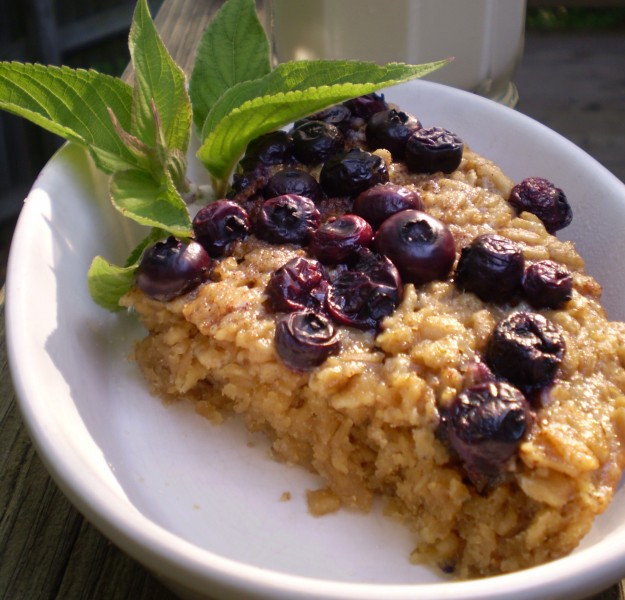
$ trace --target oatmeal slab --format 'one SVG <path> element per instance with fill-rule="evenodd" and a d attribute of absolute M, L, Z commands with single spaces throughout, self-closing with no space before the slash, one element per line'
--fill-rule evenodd
<path fill-rule="evenodd" d="M 549 258 L 569 268 L 573 275 L 573 297 L 559 310 L 529 308 L 523 300 L 514 305 L 486 303 L 473 294 L 460 291 L 450 279 L 417 286 L 405 284 L 402 302 L 376 333 L 340 326 L 341 352 L 306 373 L 287 368 L 275 352 L 276 315 L 267 307 L 265 289 L 272 273 L 293 257 L 306 255 L 305 249 L 289 245 L 270 245 L 251 236 L 237 246 L 233 254 L 216 262 L 209 281 L 192 292 L 168 302 L 156 301 L 134 288 L 121 302 L 138 313 L 149 334 L 137 344 L 134 356 L 155 394 L 165 399 L 193 401 L 198 412 L 216 423 L 230 413 L 240 414 L 250 430 L 267 433 L 275 459 L 311 469 L 326 479 L 327 487 L 309 495 L 310 511 L 316 516 L 343 506 L 368 511 L 375 495 L 385 499 L 388 514 L 403 521 L 414 533 L 413 561 L 430 563 L 463 579 L 520 570 L 562 556 L 573 550 L 612 498 L 625 462 L 625 325 L 608 321 L 600 303 L 601 286 L 584 271 L 584 263 L 572 244 L 549 234 L 539 219 L 530 213 L 516 214 L 507 201 L 513 183 L 491 162 L 466 148 L 460 167 L 449 175 L 413 175 L 383 151 L 391 181 L 419 189 L 426 211 L 447 224 L 455 239 L 457 253 L 479 234 L 495 232 L 521 244 L 527 263 Z M 532 427 L 494 485 L 475 486 L 439 432 L 441 413 L 474 378 L 493 328 L 506 314 L 526 309 L 541 313 L 561 329 L 567 350 L 554 384 L 541 391 Z"/>

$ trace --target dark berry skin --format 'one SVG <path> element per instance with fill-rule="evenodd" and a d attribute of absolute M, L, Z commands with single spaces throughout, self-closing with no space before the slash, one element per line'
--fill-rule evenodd
<path fill-rule="evenodd" d="M 313 201 L 317 201 L 321 199 L 322 195 L 321 187 L 315 178 L 307 172 L 301 169 L 293 168 L 287 168 L 275 173 L 270 177 L 266 185 L 262 190 L 263 196 L 267 199 L 286 194 L 294 194 L 312 199 Z"/>
<path fill-rule="evenodd" d="M 372 150 L 383 148 L 389 150 L 395 160 L 403 160 L 405 153 L 406 143 L 412 132 L 421 127 L 419 121 L 411 115 L 393 108 L 388 110 L 377 112 L 369 119 L 365 129 L 365 134 L 368 147 Z"/>
<path fill-rule="evenodd" d="M 417 173 L 431 174 L 437 172 L 450 173 L 457 169 L 461 162 L 464 146 L 462 140 L 454 133 L 445 129 L 435 127 L 430 129 L 423 128 L 413 131 L 407 141 L 405 149 L 405 161 L 410 171 Z"/>
<path fill-rule="evenodd" d="M 388 105 L 385 100 L 382 94 L 371 93 L 369 94 L 363 95 L 343 103 L 351 112 L 353 116 L 358 117 L 367 121 L 376 113 L 388 109 Z"/>
<path fill-rule="evenodd" d="M 423 210 L 423 203 L 420 195 L 417 191 L 407 187 L 389 183 L 375 185 L 358 195 L 353 204 L 353 212 L 367 220 L 374 229 L 378 228 L 384 220 L 396 213 L 406 209 Z"/>
<path fill-rule="evenodd" d="M 331 283 L 327 298 L 327 309 L 333 319 L 339 323 L 364 330 L 378 330 L 383 318 L 393 313 L 402 298 L 403 289 L 399 273 L 390 260 L 366 249 L 360 249 L 358 256 L 349 270 L 340 271 Z"/>
<path fill-rule="evenodd" d="M 293 142 L 289 134 L 283 131 L 279 130 L 259 136 L 249 143 L 244 156 L 240 162 L 244 171 L 252 171 L 260 165 L 267 166 L 288 163 L 292 161 Z"/>
<path fill-rule="evenodd" d="M 512 188 L 509 200 L 510 204 L 519 212 L 526 211 L 536 215 L 540 218 L 548 232 L 553 233 L 569 225 L 572 220 L 572 210 L 564 192 L 546 179 L 537 177 L 531 177 L 524 180 Z"/>
<path fill-rule="evenodd" d="M 502 471 L 507 461 L 516 454 L 520 445 L 525 438 L 533 422 L 533 415 L 529 404 L 522 392 L 508 383 L 499 381 L 479 383 L 471 386 L 461 391 L 443 417 L 444 436 L 463 464 L 465 470 L 471 479 L 482 484 L 484 480 L 497 477 Z"/>
<path fill-rule="evenodd" d="M 295 123 L 295 128 L 304 123 L 310 121 L 321 121 L 338 127 L 341 129 L 346 126 L 352 114 L 348 107 L 341 104 L 336 104 L 320 112 L 300 120 Z"/>
<path fill-rule="evenodd" d="M 322 121 L 308 121 L 298 126 L 292 131 L 293 147 L 293 153 L 296 159 L 302 163 L 308 165 L 315 165 L 320 164 L 325 161 L 328 157 L 341 151 L 344 149 L 345 141 L 342 133 L 336 126 Z"/>
<path fill-rule="evenodd" d="M 360 248 L 370 246 L 373 239 L 373 230 L 368 222 L 358 215 L 350 214 L 346 214 L 330 218 L 313 233 L 308 250 L 320 261 L 327 264 L 334 264 L 346 261 L 356 253 Z"/>
<path fill-rule="evenodd" d="M 329 284 L 326 273 L 319 262 L 301 257 L 296 257 L 272 273 L 266 289 L 266 293 L 270 307 L 275 312 L 292 312 L 308 309 L 319 311 L 324 309 Z"/>
<path fill-rule="evenodd" d="M 245 239 L 250 232 L 251 227 L 249 217 L 244 208 L 235 202 L 223 199 L 215 201 L 200 209 L 193 220 L 193 229 L 195 238 L 207 251 L 211 257 L 217 258 L 226 254 L 235 241 Z"/>
<path fill-rule="evenodd" d="M 332 323 L 323 315 L 310 311 L 299 311 L 286 314 L 279 319 L 276 326 L 275 341 L 276 351 L 285 365 L 296 371 L 308 371 L 320 365 L 330 356 L 338 354 L 340 350 L 340 340 Z"/>
<path fill-rule="evenodd" d="M 385 164 L 381 157 L 362 150 L 353 149 L 349 151 L 334 155 L 325 162 L 320 172 L 320 183 L 323 190 L 328 196 L 355 196 L 374 185 L 387 182 L 390 178 Z"/>
<path fill-rule="evenodd" d="M 572 298 L 573 280 L 571 273 L 565 266 L 550 260 L 543 260 L 532 264 L 525 271 L 523 282 L 523 290 L 526 300 L 535 308 L 560 309 Z"/>
<path fill-rule="evenodd" d="M 167 240 L 158 242 L 145 251 L 136 272 L 136 283 L 139 289 L 148 296 L 157 300 L 166 302 L 190 291 L 208 279 L 211 265 L 211 260 L 207 252 L 199 243 L 192 241 L 187 243 L 170 236 Z"/>
<path fill-rule="evenodd" d="M 320 225 L 320 215 L 311 199 L 293 194 L 287 194 L 264 201 L 256 217 L 254 224 L 254 231 L 259 238 L 271 243 L 289 243 L 306 246 L 314 230 Z"/>
<path fill-rule="evenodd" d="M 432 281 L 445 279 L 451 270 L 455 260 L 455 246 L 453 236 L 446 225 L 422 211 L 404 210 L 393 215 L 385 220 L 378 229 L 375 239 L 375 247 L 378 252 L 387 256 L 395 265 L 399 271 L 403 281 L 418 285 Z"/>
<path fill-rule="evenodd" d="M 522 248 L 518 243 L 497 234 L 484 234 L 475 238 L 471 244 L 462 249 L 456 270 L 454 280 L 457 287 L 462 290 L 476 294 L 482 301 L 489 302 L 504 303 L 512 300 L 520 293 L 525 263 Z"/>
<path fill-rule="evenodd" d="M 497 324 L 488 342 L 485 357 L 486 362 L 496 375 L 507 380 L 527 394 L 538 389 L 550 385 L 555 379 L 565 353 L 565 341 L 560 329 L 541 314 L 523 311 L 517 311 L 509 315 Z"/>

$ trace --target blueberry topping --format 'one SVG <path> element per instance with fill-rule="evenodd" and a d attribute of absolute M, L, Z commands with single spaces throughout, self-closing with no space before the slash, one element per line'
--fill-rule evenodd
<path fill-rule="evenodd" d="M 187 243 L 178 240 L 171 235 L 167 240 L 158 242 L 145 251 L 136 272 L 136 282 L 139 289 L 148 296 L 160 301 L 168 301 L 192 290 L 208 278 L 212 261 L 205 249 L 198 243 L 194 241 Z"/>
<path fill-rule="evenodd" d="M 366 126 L 365 133 L 368 146 L 371 150 L 383 148 L 389 150 L 395 160 L 401 160 L 404 158 L 406 143 L 412 132 L 421 127 L 419 121 L 412 116 L 404 112 L 392 109 L 375 113 L 369 120 Z"/>
<path fill-rule="evenodd" d="M 507 461 L 516 454 L 533 421 L 533 416 L 528 402 L 522 392 L 508 383 L 499 381 L 476 384 L 461 391 L 443 417 L 444 434 L 451 447 L 457 454 L 470 478 L 479 481 L 499 475 Z"/>
<path fill-rule="evenodd" d="M 445 129 L 436 127 L 427 129 L 423 128 L 413 131 L 406 144 L 405 151 L 405 162 L 411 172 L 429 174 L 439 172 L 450 173 L 457 169 L 461 162 L 464 146 L 462 140 L 454 133 Z"/>
<path fill-rule="evenodd" d="M 260 165 L 266 166 L 287 163 L 292 160 L 293 141 L 287 132 L 279 130 L 259 136 L 248 144 L 244 157 L 240 161 L 242 168 L 246 171 L 251 171 Z"/>
<path fill-rule="evenodd" d="M 569 225 L 572 220 L 572 210 L 564 192 L 546 179 L 537 177 L 531 177 L 524 180 L 512 188 L 509 198 L 509 202 L 518 212 L 527 211 L 539 217 L 550 234 Z"/>
<path fill-rule="evenodd" d="M 310 252 L 323 263 L 332 264 L 343 262 L 353 256 L 358 249 L 369 246 L 373 239 L 373 230 L 367 221 L 357 215 L 351 214 L 345 214 L 337 217 L 332 217 L 325 222 L 313 233 L 309 248 Z"/>
<path fill-rule="evenodd" d="M 559 309 L 572 298 L 573 282 L 571 273 L 565 266 L 550 260 L 543 260 L 530 265 L 525 272 L 523 280 L 523 291 L 528 302 L 535 308 L 542 308 Z"/>
<path fill-rule="evenodd" d="M 388 109 L 388 105 L 385 100 L 383 94 L 370 93 L 344 102 L 344 104 L 351 112 L 354 116 L 359 117 L 365 120 L 369 120 L 372 116 L 378 112 Z"/>
<path fill-rule="evenodd" d="M 312 199 L 314 201 L 318 201 L 322 196 L 321 187 L 315 178 L 307 172 L 301 169 L 293 168 L 287 168 L 275 173 L 270 177 L 266 185 L 263 189 L 263 196 L 267 199 L 286 194 L 294 194 Z"/>
<path fill-rule="evenodd" d="M 524 272 L 524 257 L 521 245 L 497 234 L 484 234 L 475 238 L 471 244 L 462 249 L 455 274 L 455 284 L 462 290 L 476 294 L 479 298 L 486 302 L 507 302 L 513 299 L 521 291 L 521 284 Z"/>
<path fill-rule="evenodd" d="M 307 244 L 313 231 L 320 225 L 320 215 L 311 199 L 293 194 L 286 194 L 264 201 L 255 219 L 254 228 L 257 237 L 271 243 L 289 243 L 301 245 Z"/>
<path fill-rule="evenodd" d="M 296 128 L 303 123 L 311 121 L 321 121 L 336 126 L 340 129 L 348 122 L 352 115 L 352 114 L 348 107 L 342 104 L 336 104 L 322 111 L 300 120 L 295 123 Z"/>
<path fill-rule="evenodd" d="M 275 341 L 277 353 L 285 364 L 290 368 L 297 371 L 307 371 L 322 364 L 329 356 L 336 355 L 340 350 L 340 340 L 331 322 L 323 315 L 310 311 L 299 311 L 286 314 L 279 319 L 276 326 Z"/>
<path fill-rule="evenodd" d="M 408 209 L 423 210 L 423 203 L 420 195 L 417 191 L 407 187 L 389 183 L 375 185 L 358 195 L 354 202 L 353 212 L 359 215 L 369 222 L 374 229 L 378 228 L 382 222 L 395 213 Z"/>
<path fill-rule="evenodd" d="M 389 181 L 389 175 L 385 164 L 381 157 L 362 150 L 352 149 L 352 150 L 334 155 L 325 162 L 320 173 L 320 183 L 323 190 L 329 196 L 355 196 L 371 186 Z"/>
<path fill-rule="evenodd" d="M 405 210 L 394 214 L 385 220 L 378 229 L 375 239 L 375 247 L 377 251 L 387 256 L 395 265 L 399 271 L 404 282 L 410 282 L 418 285 L 432 281 L 445 279 L 451 270 L 455 259 L 455 248 L 453 236 L 445 224 L 424 212 L 415 210 Z"/>
<path fill-rule="evenodd" d="M 272 273 L 266 289 L 269 304 L 274 312 L 290 312 L 308 309 L 319 311 L 324 309 L 329 284 L 326 273 L 319 262 L 301 257 L 296 257 Z"/>
<path fill-rule="evenodd" d="M 555 378 L 565 353 L 565 341 L 560 329 L 541 314 L 531 312 L 519 311 L 511 314 L 497 324 L 488 342 L 485 357 L 485 361 L 495 374 L 507 380 L 526 393 L 551 384 Z"/>
<path fill-rule="evenodd" d="M 211 257 L 217 258 L 227 253 L 233 242 L 246 238 L 250 231 L 250 221 L 247 213 L 243 207 L 235 202 L 228 200 L 217 200 L 200 209 L 193 220 L 193 229 L 196 240 L 204 247 Z"/>
<path fill-rule="evenodd" d="M 391 314 L 398 305 L 402 297 L 402 286 L 399 274 L 394 265 L 386 258 L 369 251 L 364 250 L 359 253 L 360 257 L 350 270 L 341 271 L 333 280 L 328 292 L 327 301 L 328 312 L 339 323 L 365 330 L 374 330 L 378 329 L 383 318 Z"/>
<path fill-rule="evenodd" d="M 293 153 L 296 159 L 302 163 L 308 165 L 316 165 L 322 163 L 330 156 L 343 150 L 345 142 L 343 135 L 337 127 L 331 124 L 321 121 L 309 121 L 300 125 L 292 131 L 293 147 Z"/>

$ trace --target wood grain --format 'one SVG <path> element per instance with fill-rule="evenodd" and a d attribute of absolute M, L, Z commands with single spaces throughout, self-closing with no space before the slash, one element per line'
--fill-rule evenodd
<path fill-rule="evenodd" d="M 4 292 L 0 290 L 0 600 L 174 600 L 174 596 L 140 565 L 114 546 L 82 517 L 68 502 L 50 478 L 31 443 L 18 411 L 7 362 L 4 326 Z M 215 0 L 165 0 L 155 22 L 168 48 L 177 61 L 189 72 L 200 33 L 222 2 Z M 595 596 L 592 600 L 625 600 L 620 583 Z"/>

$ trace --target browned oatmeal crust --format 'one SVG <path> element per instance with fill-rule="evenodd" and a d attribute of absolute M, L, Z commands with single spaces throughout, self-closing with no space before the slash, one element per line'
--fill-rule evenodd
<path fill-rule="evenodd" d="M 499 484 L 480 493 L 466 480 L 445 444 L 436 437 L 441 411 L 466 384 L 469 365 L 481 355 L 494 324 L 517 306 L 486 304 L 470 293 L 460 293 L 450 281 L 405 287 L 404 299 L 378 335 L 341 327 L 342 351 L 309 373 L 297 373 L 286 368 L 274 351 L 275 316 L 265 307 L 264 292 L 270 273 L 304 250 L 288 246 L 270 246 L 251 237 L 215 267 L 211 281 L 190 294 L 167 303 L 151 300 L 135 288 L 122 301 L 138 313 L 150 334 L 136 345 L 135 357 L 154 393 L 169 400 L 189 399 L 201 414 L 217 422 L 227 413 L 240 413 L 251 430 L 263 430 L 271 440 L 273 455 L 279 460 L 309 467 L 326 478 L 327 488 L 310 495 L 311 513 L 322 514 L 342 505 L 367 510 L 375 493 L 386 499 L 389 513 L 405 521 L 415 534 L 414 560 L 454 569 L 458 577 L 483 576 L 525 568 L 569 553 L 611 500 L 624 465 L 625 405 L 625 325 L 608 321 L 599 303 L 600 287 L 587 273 L 572 243 L 558 240 L 532 214 L 515 215 L 506 200 L 513 184 L 492 162 L 466 149 L 460 168 L 449 176 L 413 176 L 401 165 L 388 163 L 392 182 L 418 187 L 428 213 L 448 224 L 459 249 L 479 234 L 494 231 L 522 244 L 527 262 L 550 258 L 567 266 L 574 274 L 574 295 L 562 310 L 540 310 L 563 330 L 567 350 L 558 378 L 545 396 L 530 434 Z"/>

